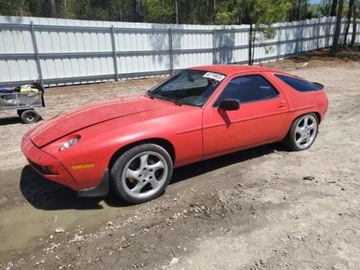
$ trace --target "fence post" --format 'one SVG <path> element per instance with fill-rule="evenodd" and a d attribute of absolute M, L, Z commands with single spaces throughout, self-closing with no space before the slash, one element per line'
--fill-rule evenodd
<path fill-rule="evenodd" d="M 295 52 L 293 53 L 298 54 L 300 51 L 301 53 L 300 45 L 300 41 L 302 44 L 302 38 L 300 36 L 301 32 L 301 28 L 300 23 L 302 21 L 297 21 L 296 24 L 297 22 L 296 31 L 296 39 Z M 302 48 L 302 45 L 301 46 Z"/>
<path fill-rule="evenodd" d="M 281 44 L 282 28 L 283 30 L 282 25 L 282 24 L 281 22 L 278 26 L 276 33 L 277 33 L 277 53 L 276 57 L 277 55 L 277 60 L 281 59 L 280 58 L 280 55 L 283 55 L 279 52 L 281 51 Z M 285 55 L 286 55 L 286 50 L 285 53 L 282 54 Z M 286 31 L 286 28 L 283 29 Z"/>
<path fill-rule="evenodd" d="M 331 35 L 332 21 L 328 18 L 332 18 L 330 17 L 326 17 L 326 41 L 325 46 L 326 48 L 330 47 L 330 39 Z"/>
<path fill-rule="evenodd" d="M 115 34 L 114 27 L 112 24 L 111 29 L 111 38 L 113 54 L 114 71 L 115 73 L 115 81 L 118 81 L 119 79 L 118 67 L 117 62 L 116 43 L 115 45 Z"/>
<path fill-rule="evenodd" d="M 213 31 L 213 63 L 214 65 L 217 64 L 217 56 L 216 41 L 217 31 L 215 28 Z"/>
<path fill-rule="evenodd" d="M 171 28 L 168 29 L 169 45 L 168 44 L 169 48 L 169 57 L 170 71 L 172 75 L 174 72 L 174 61 L 173 57 L 174 59 L 173 48 L 173 29 Z"/>
<path fill-rule="evenodd" d="M 317 48 L 315 49 L 319 49 L 320 47 L 320 40 L 321 24 L 321 20 L 319 17 L 317 20 L 317 25 L 318 23 L 317 28 Z"/>
<path fill-rule="evenodd" d="M 41 85 L 43 86 L 43 80 L 42 71 L 41 67 L 40 60 L 37 43 L 35 33 L 34 25 L 32 20 L 30 23 L 31 36 L 34 50 L 35 55 L 35 59 L 38 73 Z"/>

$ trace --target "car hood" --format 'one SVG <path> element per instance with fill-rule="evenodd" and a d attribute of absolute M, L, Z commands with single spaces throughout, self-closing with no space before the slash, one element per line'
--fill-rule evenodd
<path fill-rule="evenodd" d="M 161 109 L 167 106 L 177 106 L 171 103 L 156 99 L 151 99 L 145 95 L 141 96 L 124 97 L 113 100 L 83 106 L 54 117 L 46 121 L 30 131 L 30 136 L 33 143 L 39 147 L 42 147 L 60 138 L 90 126 L 94 125 L 114 119 L 139 113 L 143 113 L 148 111 Z"/>

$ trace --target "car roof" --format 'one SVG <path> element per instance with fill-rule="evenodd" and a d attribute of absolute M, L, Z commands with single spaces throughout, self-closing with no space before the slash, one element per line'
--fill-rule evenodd
<path fill-rule="evenodd" d="M 200 70 L 214 72 L 228 75 L 232 75 L 240 73 L 255 72 L 273 72 L 280 73 L 284 74 L 284 72 L 279 70 L 274 69 L 260 66 L 238 65 L 232 64 L 227 64 L 225 65 L 208 65 L 191 67 L 188 69 Z"/>

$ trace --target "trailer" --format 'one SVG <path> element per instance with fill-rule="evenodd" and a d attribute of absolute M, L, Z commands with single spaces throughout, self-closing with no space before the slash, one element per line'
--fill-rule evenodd
<path fill-rule="evenodd" d="M 34 82 L 34 83 L 13 88 L 6 88 L 0 89 L 0 111 L 5 110 L 16 110 L 18 115 L 24 123 L 28 124 L 37 122 L 41 118 L 35 107 L 45 107 L 44 94 L 44 89 L 42 85 L 38 82 Z"/>

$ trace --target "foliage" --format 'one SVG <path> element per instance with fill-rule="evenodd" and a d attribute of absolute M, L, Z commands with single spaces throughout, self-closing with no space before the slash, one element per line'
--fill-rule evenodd
<path fill-rule="evenodd" d="M 292 6 L 291 2 L 287 0 L 237 0 L 237 5 L 238 17 L 241 21 L 239 22 L 243 23 L 250 24 L 249 47 L 249 62 L 250 66 L 253 62 L 255 48 L 254 45 L 256 40 L 261 44 L 262 40 L 271 38 L 275 35 L 275 31 L 271 26 L 273 23 L 280 22 L 285 20 L 289 11 Z"/>
<path fill-rule="evenodd" d="M 2 0 L 0 4 L 0 15 L 8 15 L 23 16 L 27 16 L 31 14 L 27 1 L 23 0 Z"/>
<path fill-rule="evenodd" d="M 341 16 L 347 17 L 346 38 L 351 22 L 353 26 L 352 32 L 356 34 L 356 19 L 359 13 L 360 5 L 360 0 L 322 0 L 320 4 L 311 4 L 309 0 L 0 0 L 0 15 L 11 16 L 24 16 L 47 17 L 93 20 L 163 23 L 198 24 L 219 24 L 223 25 L 240 24 L 250 24 L 249 55 L 250 65 L 254 50 L 255 41 L 261 44 L 261 40 L 273 37 L 275 33 L 270 25 L 277 22 L 305 20 L 313 17 L 332 16 L 338 15 L 338 20 L 341 20 Z M 353 46 L 355 38 L 353 33 L 351 43 Z M 337 9 L 339 5 L 344 8 Z"/>
<path fill-rule="evenodd" d="M 173 18 L 173 7 L 171 2 L 170 1 L 162 0 L 145 0 L 143 1 L 144 9 L 145 21 L 150 22 L 156 22 L 171 23 Z"/>
<path fill-rule="evenodd" d="M 11 16 L 24 16 L 47 17 L 78 19 L 115 21 L 138 21 L 162 23 L 205 24 L 241 24 L 255 22 L 266 24 L 277 21 L 295 21 L 309 18 L 315 16 L 321 16 L 330 12 L 331 2 L 336 0 L 322 0 L 322 3 L 317 5 L 311 5 L 309 0 L 191 0 L 84 0 L 0 0 L 0 15 Z"/>

